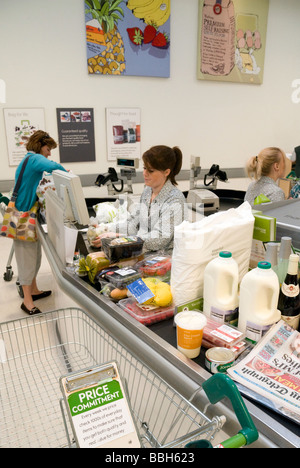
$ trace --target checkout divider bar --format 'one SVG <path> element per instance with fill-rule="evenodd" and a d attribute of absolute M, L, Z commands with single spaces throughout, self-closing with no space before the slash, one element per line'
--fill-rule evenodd
<path fill-rule="evenodd" d="M 211 375 L 195 363 L 184 356 L 178 351 L 153 332 L 125 313 L 116 305 L 98 293 L 92 286 L 85 283 L 78 277 L 67 272 L 46 234 L 39 224 L 38 229 L 41 242 L 56 281 L 62 290 L 85 310 L 106 332 L 110 334 L 155 372 L 184 397 L 188 400 Z M 282 426 L 250 402 L 245 403 L 256 427 L 260 434 L 259 440 L 251 447 L 272 448 L 280 447 L 297 448 L 299 440 L 297 436 Z M 234 413 L 230 404 L 226 400 L 208 408 L 207 416 L 224 415 L 227 420 L 225 428 L 227 434 L 230 438 L 238 432 L 239 426 Z M 208 401 L 203 392 L 198 392 L 197 399 L 192 403 L 202 412 Z"/>
<path fill-rule="evenodd" d="M 244 179 L 245 177 L 245 172 L 244 168 L 224 168 L 223 171 L 225 171 L 229 179 L 239 178 Z M 83 187 L 95 187 L 95 181 L 97 177 L 97 174 L 77 174 L 80 178 Z M 6 179 L 8 180 L 0 180 L 0 192 L 5 193 L 10 191 L 14 185 L 14 180 Z M 189 181 L 190 177 L 190 170 L 182 170 L 176 177 L 177 180 L 182 181 Z M 137 171 L 136 176 L 133 181 L 133 185 L 144 182 L 143 175 L 142 171 Z M 202 174 L 205 174 L 209 172 L 209 169 L 201 169 Z"/>

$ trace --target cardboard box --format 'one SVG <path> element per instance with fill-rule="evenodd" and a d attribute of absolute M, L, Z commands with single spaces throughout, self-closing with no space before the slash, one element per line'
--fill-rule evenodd
<path fill-rule="evenodd" d="M 286 200 L 287 199 L 290 197 L 290 192 L 292 187 L 292 183 L 291 179 L 281 178 L 283 179 L 279 179 L 278 185 L 284 192 Z"/>

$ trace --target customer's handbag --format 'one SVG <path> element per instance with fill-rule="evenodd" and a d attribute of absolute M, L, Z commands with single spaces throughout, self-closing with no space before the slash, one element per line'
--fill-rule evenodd
<path fill-rule="evenodd" d="M 38 207 L 38 200 L 29 211 L 23 212 L 16 209 L 15 204 L 23 175 L 30 156 L 29 155 L 24 162 L 11 198 L 8 204 L 3 217 L 3 221 L 0 233 L 1 237 L 4 237 L 24 241 L 33 242 L 37 240 L 36 224 Z"/>

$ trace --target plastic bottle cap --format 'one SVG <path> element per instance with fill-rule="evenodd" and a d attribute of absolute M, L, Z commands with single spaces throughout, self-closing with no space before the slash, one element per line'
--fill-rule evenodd
<path fill-rule="evenodd" d="M 259 267 L 257 268 L 264 269 L 271 269 L 271 264 L 268 262 L 259 262 L 257 266 Z"/>
<path fill-rule="evenodd" d="M 274 268 L 278 263 L 278 248 L 276 243 L 269 242 L 267 245 L 267 249 L 264 261 L 271 263 L 271 266 Z"/>
<path fill-rule="evenodd" d="M 224 258 L 228 258 L 232 257 L 232 253 L 228 251 L 223 251 L 219 253 L 219 257 Z"/>

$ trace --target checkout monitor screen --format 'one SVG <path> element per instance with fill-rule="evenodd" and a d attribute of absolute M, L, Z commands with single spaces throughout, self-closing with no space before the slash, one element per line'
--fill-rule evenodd
<path fill-rule="evenodd" d="M 56 193 L 51 190 L 47 190 L 45 194 L 46 210 L 46 214 L 47 232 L 58 257 L 64 266 L 66 262 L 65 243 L 64 211 L 65 213 L 63 202 L 58 198 Z"/>
<path fill-rule="evenodd" d="M 89 225 L 89 215 L 80 179 L 77 175 L 59 170 L 56 170 L 52 172 L 54 182 L 58 197 L 63 201 L 65 208 L 65 217 L 67 221 L 74 222 L 84 226 Z"/>

